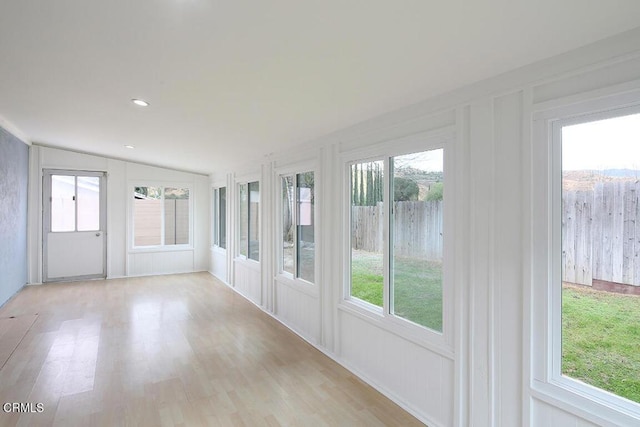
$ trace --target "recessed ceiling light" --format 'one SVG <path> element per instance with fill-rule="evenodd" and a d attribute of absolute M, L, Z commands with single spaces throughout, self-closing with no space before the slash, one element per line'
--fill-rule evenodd
<path fill-rule="evenodd" d="M 129 149 L 133 149 L 136 148 L 132 145 L 124 145 L 125 148 Z"/>
<path fill-rule="evenodd" d="M 139 99 L 132 99 L 131 101 L 135 104 L 139 106 L 145 107 L 149 106 L 149 103 L 143 100 Z"/>

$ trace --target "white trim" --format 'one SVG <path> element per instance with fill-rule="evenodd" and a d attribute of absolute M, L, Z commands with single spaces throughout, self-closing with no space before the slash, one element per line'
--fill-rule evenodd
<path fill-rule="evenodd" d="M 275 275 L 274 280 L 280 285 L 282 285 L 303 293 L 311 297 L 315 298 L 319 298 L 319 287 L 309 282 L 302 280 L 298 279 L 294 279 L 290 274 L 281 274 L 283 273 Z"/>
<path fill-rule="evenodd" d="M 532 265 L 531 275 L 525 278 L 532 296 L 530 308 L 532 315 L 530 340 L 524 340 L 526 357 L 531 361 L 531 377 L 525 376 L 529 381 L 532 396 L 590 421 L 608 425 L 636 425 L 640 420 L 640 404 L 628 400 L 603 390 L 562 375 L 561 370 L 561 215 L 561 130 L 563 126 L 600 120 L 632 114 L 640 112 L 640 91 L 634 90 L 620 94 L 611 89 L 612 94 L 604 96 L 604 91 L 600 91 L 595 99 L 584 99 L 578 103 L 571 103 L 572 99 L 566 99 L 567 104 L 557 103 L 555 108 L 534 114 L 531 166 L 527 180 L 533 185 L 529 204 L 537 211 L 532 212 L 532 222 L 531 237 L 527 243 L 530 249 L 524 251 L 524 257 L 531 257 Z M 529 262 L 525 259 L 524 266 Z"/>
<path fill-rule="evenodd" d="M 209 219 L 210 225 L 210 248 L 226 252 L 228 244 L 228 224 L 227 211 L 226 207 L 228 198 L 228 189 L 226 185 L 221 185 L 219 186 L 210 186 L 210 193 L 211 197 L 210 210 L 211 215 Z M 219 198 L 220 190 L 224 188 L 225 190 L 225 207 L 224 211 L 225 217 L 225 221 L 224 240 L 225 246 L 223 247 L 219 245 L 220 240 L 220 224 L 219 217 L 220 213 Z M 216 236 L 218 239 L 218 243 L 216 243 Z"/>
<path fill-rule="evenodd" d="M 69 281 L 93 279 L 105 279 L 107 275 L 108 234 L 107 221 L 108 202 L 107 197 L 107 179 L 108 175 L 106 171 L 98 171 L 42 168 L 41 168 L 43 188 L 41 202 L 43 207 L 41 227 L 42 233 L 41 253 L 42 261 L 41 277 L 43 282 L 50 282 Z M 48 278 L 48 237 L 50 233 L 62 234 L 67 233 L 77 233 L 79 232 L 95 232 L 103 234 L 103 264 L 102 273 L 90 275 L 62 277 Z M 55 175 L 70 176 L 74 177 L 74 189 L 75 193 L 74 200 L 75 217 L 74 230 L 62 232 L 56 232 L 51 230 L 51 210 L 52 204 L 50 200 L 52 195 L 52 177 Z M 78 185 L 77 178 L 81 176 L 94 177 L 99 178 L 99 230 L 78 230 L 78 208 L 77 195 Z"/>
<path fill-rule="evenodd" d="M 142 180 L 130 179 L 127 184 L 126 198 L 127 214 L 127 254 L 131 254 L 149 252 L 161 252 L 184 251 L 195 250 L 194 239 L 194 214 L 195 182 L 166 181 L 154 180 Z M 135 246 L 134 211 L 133 195 L 135 191 L 135 187 L 158 187 L 162 188 L 162 199 L 164 202 L 164 190 L 167 188 L 186 188 L 189 192 L 189 244 L 184 244 L 166 245 L 166 244 L 147 246 Z M 165 242 L 164 209 L 162 211 L 161 242 Z M 126 269 L 129 277 L 129 266 L 127 262 Z"/>
<path fill-rule="evenodd" d="M 275 188 L 273 193 L 276 201 L 274 208 L 275 232 L 274 247 L 274 252 L 276 259 L 274 264 L 275 270 L 275 276 L 297 284 L 302 287 L 308 286 L 315 287 L 319 280 L 319 262 L 318 260 L 320 252 L 318 246 L 318 241 L 320 234 L 319 222 L 318 187 L 316 184 L 318 183 L 319 169 L 317 161 L 307 161 L 295 164 L 290 164 L 283 168 L 274 168 L 273 173 L 273 178 L 275 182 Z M 313 212 L 314 244 L 314 280 L 311 282 L 298 276 L 298 246 L 297 225 L 299 220 L 298 215 L 298 206 L 297 175 L 310 172 L 314 175 L 314 197 Z M 293 213 L 294 227 L 293 245 L 294 253 L 293 274 L 283 270 L 283 243 L 282 238 L 283 234 L 282 223 L 282 179 L 287 176 L 293 177 L 294 195 L 294 209 Z"/>
<path fill-rule="evenodd" d="M 440 352 L 454 352 L 454 302 L 456 242 L 455 221 L 449 213 L 455 213 L 457 204 L 456 198 L 455 127 L 447 126 L 442 128 L 414 134 L 366 147 L 343 152 L 339 157 L 342 165 L 343 211 L 343 259 L 346 265 L 343 276 L 343 293 L 338 300 L 338 307 L 358 314 L 371 322 L 387 322 L 389 330 L 399 336 L 415 342 L 425 340 Z M 350 171 L 353 164 L 374 161 L 384 161 L 383 175 L 385 220 L 383 224 L 383 241 L 390 242 L 390 214 L 391 210 L 390 195 L 390 158 L 438 149 L 443 149 L 443 177 L 450 195 L 444 205 L 446 210 L 443 220 L 444 235 L 452 236 L 446 239 L 443 256 L 448 260 L 443 265 L 442 310 L 442 332 L 436 331 L 426 326 L 420 325 L 390 313 L 389 244 L 383 246 L 383 306 L 379 307 L 351 296 L 350 286 L 351 278 L 351 195 Z"/>

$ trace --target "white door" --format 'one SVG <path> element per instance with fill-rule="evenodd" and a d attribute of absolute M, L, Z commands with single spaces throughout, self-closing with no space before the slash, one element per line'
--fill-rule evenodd
<path fill-rule="evenodd" d="M 106 180 L 104 172 L 67 171 L 61 170 L 45 170 L 43 186 L 44 190 L 43 235 L 43 281 L 73 280 L 106 277 Z"/>

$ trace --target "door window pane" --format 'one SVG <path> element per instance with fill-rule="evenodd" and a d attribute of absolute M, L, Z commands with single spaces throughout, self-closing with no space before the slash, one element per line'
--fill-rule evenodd
<path fill-rule="evenodd" d="M 282 179 L 282 221 L 283 243 L 283 254 L 282 265 L 283 271 L 294 274 L 294 257 L 295 247 L 294 249 L 295 220 L 294 201 L 295 197 L 293 176 L 284 176 Z"/>
<path fill-rule="evenodd" d="M 298 204 L 297 209 L 297 240 L 296 244 L 297 250 L 297 265 L 298 269 L 297 276 L 310 282 L 314 282 L 315 255 L 314 232 L 314 172 L 308 172 L 297 175 L 297 185 L 298 195 L 297 200 Z"/>
<path fill-rule="evenodd" d="M 248 234 L 249 238 L 249 258 L 254 260 L 259 261 L 259 204 L 260 200 L 259 183 L 257 182 L 248 183 L 249 197 L 249 230 Z"/>
<path fill-rule="evenodd" d="M 100 177 L 91 177 L 77 176 L 77 231 L 96 231 L 100 230 Z"/>
<path fill-rule="evenodd" d="M 440 332 L 442 331 L 442 289 L 443 275 L 442 271 L 443 251 L 443 149 L 429 151 L 394 157 L 391 161 L 393 176 L 390 188 L 394 196 L 390 232 L 392 244 L 390 248 L 391 313 L 395 315 Z"/>
<path fill-rule="evenodd" d="M 51 175 L 51 232 L 62 232 L 75 231 L 76 227 L 76 193 L 75 176 L 57 175 Z"/>
<path fill-rule="evenodd" d="M 380 307 L 383 307 L 383 286 L 384 280 L 383 269 L 384 265 L 383 260 L 383 236 L 384 226 L 383 183 L 384 169 L 382 161 L 357 163 L 351 166 L 351 283 L 350 295 Z"/>

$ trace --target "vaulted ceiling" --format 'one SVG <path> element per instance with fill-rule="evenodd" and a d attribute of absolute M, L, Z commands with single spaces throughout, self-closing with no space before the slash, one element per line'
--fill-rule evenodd
<path fill-rule="evenodd" d="M 264 158 L 265 154 L 286 149 L 375 116 L 483 79 L 640 26 L 640 3 L 636 0 L 481 0 L 475 1 L 391 0 L 274 0 L 270 1 L 224 0 L 2 0 L 0 7 L 0 116 L 33 142 L 204 173 L 222 170 Z M 131 103 L 132 97 L 149 101 L 150 107 L 139 107 Z"/>

